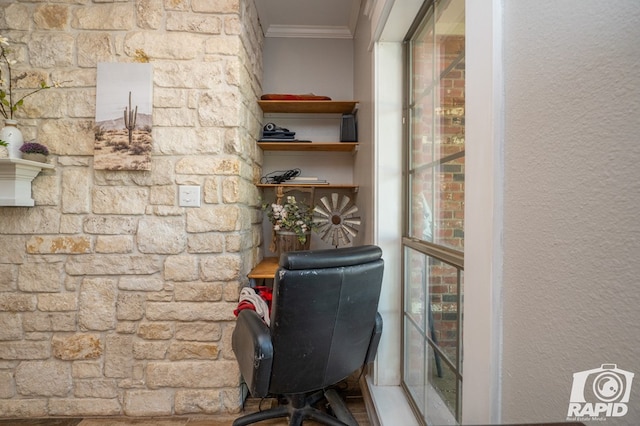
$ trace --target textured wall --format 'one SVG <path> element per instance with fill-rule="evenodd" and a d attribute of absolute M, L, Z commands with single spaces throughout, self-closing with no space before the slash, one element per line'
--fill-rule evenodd
<path fill-rule="evenodd" d="M 41 173 L 33 183 L 34 208 L 0 207 L 0 417 L 29 416 L 123 415 L 142 416 L 194 413 L 232 412 L 239 410 L 239 373 L 229 344 L 239 287 L 246 282 L 246 274 L 258 258 L 260 212 L 258 194 L 252 182 L 260 173 L 261 158 L 254 141 L 262 118 L 255 101 L 261 92 L 262 36 L 252 0 L 139 0 L 135 1 L 77 0 L 62 2 L 3 2 L 0 6 L 0 33 L 9 38 L 19 60 L 15 72 L 27 72 L 27 86 L 42 78 L 68 83 L 32 96 L 17 117 L 26 140 L 35 138 L 49 147 L 55 169 Z M 104 171 L 92 169 L 96 73 L 97 62 L 132 62 L 137 48 L 149 55 L 154 71 L 152 169 L 147 172 Z M 185 208 L 177 206 L 177 189 L 180 184 L 201 185 L 203 195 L 201 208 Z"/>
<path fill-rule="evenodd" d="M 565 421 L 574 373 L 597 368 L 607 362 L 636 374 L 626 417 L 606 419 L 606 425 L 640 425 L 640 358 L 640 340 L 637 326 L 640 322 L 639 262 L 640 247 L 638 162 L 640 155 L 638 112 L 640 108 L 640 76 L 638 72 L 640 3 L 630 1 L 572 1 L 504 2 L 505 140 L 504 244 L 502 422 Z"/>

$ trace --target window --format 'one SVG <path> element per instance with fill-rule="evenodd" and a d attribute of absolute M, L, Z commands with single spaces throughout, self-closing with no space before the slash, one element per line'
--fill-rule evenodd
<path fill-rule="evenodd" d="M 455 424 L 461 419 L 462 363 L 462 317 L 464 225 L 465 95 L 465 57 L 464 0 L 427 1 L 406 39 L 406 67 L 404 171 L 406 194 L 405 224 L 403 235 L 403 385 L 419 418 L 430 424 Z"/>

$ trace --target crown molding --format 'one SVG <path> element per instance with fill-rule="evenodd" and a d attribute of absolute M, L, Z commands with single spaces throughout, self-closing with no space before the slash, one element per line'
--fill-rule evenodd
<path fill-rule="evenodd" d="M 270 25 L 264 32 L 265 37 L 298 38 L 320 38 L 349 39 L 353 38 L 353 34 L 352 30 L 345 26 L 308 26 Z"/>

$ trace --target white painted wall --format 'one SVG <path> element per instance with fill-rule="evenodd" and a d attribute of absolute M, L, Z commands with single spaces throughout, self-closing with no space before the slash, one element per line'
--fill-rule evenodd
<path fill-rule="evenodd" d="M 560 421 L 566 418 L 573 373 L 600 367 L 601 363 L 613 363 L 637 374 L 626 417 L 607 420 L 606 425 L 640 424 L 640 262 L 640 225 L 638 213 L 640 209 L 640 119 L 640 24 L 640 3 L 635 1 L 541 0 L 504 2 L 504 72 L 505 112 L 504 175 L 504 331 L 502 393 L 502 422 Z"/>

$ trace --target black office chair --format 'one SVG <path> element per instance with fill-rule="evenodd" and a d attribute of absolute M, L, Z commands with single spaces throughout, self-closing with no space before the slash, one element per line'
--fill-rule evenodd
<path fill-rule="evenodd" d="M 281 255 L 274 282 L 270 328 L 266 325 L 254 311 L 247 309 L 240 311 L 232 338 L 232 347 L 238 361 L 241 373 L 253 397 L 277 396 L 286 403 L 271 409 L 243 416 L 234 421 L 233 426 L 246 425 L 272 418 L 290 417 L 290 425 L 301 425 L 303 420 L 310 419 L 331 426 L 358 425 L 333 386 L 346 378 L 374 359 L 382 330 L 382 319 L 377 311 L 383 273 L 382 251 L 378 246 L 370 245 L 335 249 L 289 252 Z M 326 398 L 329 409 L 323 409 Z M 322 400 L 321 408 L 316 408 Z"/>

